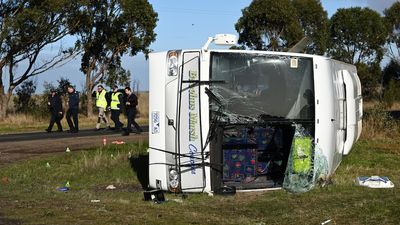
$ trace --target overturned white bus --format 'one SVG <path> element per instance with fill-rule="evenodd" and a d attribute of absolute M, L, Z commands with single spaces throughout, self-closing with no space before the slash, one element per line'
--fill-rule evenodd
<path fill-rule="evenodd" d="M 330 177 L 361 134 L 362 106 L 361 85 L 354 66 L 320 56 L 294 53 L 240 50 L 208 50 L 206 46 L 199 50 L 176 50 L 149 54 L 150 107 L 149 142 L 149 187 L 178 192 L 221 192 L 232 190 L 254 190 L 282 188 L 297 192 L 306 191 L 312 188 L 317 179 Z"/>

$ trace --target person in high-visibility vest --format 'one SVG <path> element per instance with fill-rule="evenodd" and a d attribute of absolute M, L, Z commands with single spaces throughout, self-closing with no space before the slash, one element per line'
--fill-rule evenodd
<path fill-rule="evenodd" d="M 113 88 L 113 91 L 111 95 L 111 101 L 110 105 L 111 113 L 111 119 L 115 124 L 115 130 L 119 130 L 123 127 L 123 123 L 121 123 L 119 119 L 120 113 L 122 109 L 123 105 L 123 95 L 122 93 L 118 91 L 118 86 L 115 85 Z"/>
<path fill-rule="evenodd" d="M 100 130 L 101 122 L 103 121 L 106 125 L 106 126 L 109 130 L 110 126 L 107 117 L 106 112 L 108 104 L 108 102 L 106 96 L 107 92 L 103 87 L 102 85 L 98 85 L 97 90 L 94 94 L 96 98 L 96 107 L 97 107 L 99 111 L 98 118 L 96 126 L 96 130 Z"/>

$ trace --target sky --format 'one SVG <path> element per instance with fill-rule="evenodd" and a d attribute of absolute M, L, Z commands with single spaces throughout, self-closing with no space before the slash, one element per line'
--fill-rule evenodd
<path fill-rule="evenodd" d="M 222 33 L 237 34 L 234 25 L 241 16 L 241 10 L 250 4 L 252 0 L 149 0 L 155 10 L 158 14 L 158 20 L 155 32 L 157 34 L 156 41 L 151 44 L 150 49 L 155 52 L 173 49 L 199 49 L 206 42 L 208 37 L 214 36 L 218 33 Z M 43 84 L 45 81 L 55 84 L 60 77 L 68 77 L 78 90 L 82 90 L 84 83 L 84 74 L 79 70 L 80 64 L 80 56 L 62 66 L 54 68 L 42 74 L 35 78 L 37 83 L 37 93 L 43 92 Z M 321 2 L 329 17 L 333 15 L 338 8 L 345 8 L 358 6 L 363 7 L 369 7 L 381 13 L 386 8 L 391 6 L 394 2 L 399 0 L 322 0 Z M 130 70 L 133 79 L 138 81 L 140 90 L 148 90 L 148 63 L 143 54 L 139 54 L 133 57 L 127 56 L 123 57 L 123 64 L 124 68 Z M 57 53 L 61 44 L 64 47 L 72 46 L 74 38 L 67 38 L 61 42 L 48 47 L 39 60 L 42 60 Z"/>

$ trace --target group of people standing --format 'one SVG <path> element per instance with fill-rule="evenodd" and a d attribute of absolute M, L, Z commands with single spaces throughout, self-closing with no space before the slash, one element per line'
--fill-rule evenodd
<path fill-rule="evenodd" d="M 141 133 L 142 130 L 135 120 L 137 112 L 138 98 L 132 91 L 130 87 L 125 87 L 123 94 L 118 88 L 118 86 L 113 86 L 112 92 L 107 92 L 102 85 L 98 85 L 97 90 L 93 92 L 92 96 L 96 98 L 96 102 L 95 103 L 98 110 L 98 117 L 96 125 L 96 130 L 100 130 L 101 123 L 104 122 L 107 129 L 124 130 L 123 134 L 125 136 L 129 135 L 132 131 L 132 126 L 135 126 L 135 133 Z M 79 130 L 78 120 L 79 104 L 79 92 L 77 92 L 73 86 L 68 86 L 67 92 L 68 94 L 68 109 L 66 113 L 66 118 L 69 128 L 68 132 L 73 133 L 77 133 Z M 54 124 L 56 124 L 59 132 L 63 131 L 61 123 L 63 116 L 63 110 L 61 97 L 54 88 L 49 96 L 48 105 L 51 113 L 51 117 L 49 125 L 46 131 L 51 133 Z M 122 111 L 125 110 L 127 118 L 127 125 L 125 129 L 123 128 L 123 124 L 119 118 Z M 111 128 L 107 115 L 107 111 L 111 111 L 111 119 L 114 123 L 116 127 Z"/>

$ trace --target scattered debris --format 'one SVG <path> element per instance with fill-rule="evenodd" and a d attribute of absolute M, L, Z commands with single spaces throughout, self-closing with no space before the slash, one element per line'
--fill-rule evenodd
<path fill-rule="evenodd" d="M 165 200 L 164 194 L 162 190 L 150 190 L 148 191 L 144 191 L 144 200 L 146 201 L 150 201 L 150 200 L 154 202 L 155 203 L 159 204 L 166 201 Z"/>
<path fill-rule="evenodd" d="M 181 199 L 172 199 L 170 200 L 178 203 L 183 203 L 183 200 Z"/>
<path fill-rule="evenodd" d="M 393 188 L 394 186 L 394 184 L 390 181 L 388 177 L 382 176 L 373 176 L 369 177 L 365 176 L 359 176 L 361 177 L 357 177 L 356 182 L 358 185 L 367 187 L 372 188 Z"/>
<path fill-rule="evenodd" d="M 93 199 L 95 200 L 91 200 L 91 203 L 99 203 L 101 201 L 97 199 Z"/>
<path fill-rule="evenodd" d="M 60 187 L 62 188 L 57 188 L 58 191 L 64 192 L 68 192 L 69 191 L 69 187 Z"/>
<path fill-rule="evenodd" d="M 68 180 L 65 185 L 65 187 L 70 188 L 70 182 Z"/>
<path fill-rule="evenodd" d="M 125 142 L 124 141 L 120 141 L 116 140 L 112 142 L 112 144 L 121 145 L 121 144 L 125 144 Z"/>
<path fill-rule="evenodd" d="M 50 168 L 51 167 L 48 161 L 45 166 L 46 168 Z"/>
<path fill-rule="evenodd" d="M 106 188 L 106 190 L 113 190 L 117 188 L 115 186 L 111 184 L 112 185 L 108 185 Z"/>
<path fill-rule="evenodd" d="M 67 147 L 65 152 L 68 153 L 72 152 L 71 151 L 69 147 Z"/>
<path fill-rule="evenodd" d="M 103 138 L 103 146 L 106 146 L 107 144 L 107 139 L 105 138 Z"/>
<path fill-rule="evenodd" d="M 321 225 L 325 225 L 331 222 L 333 220 L 329 219 L 327 220 L 322 222 Z"/>

